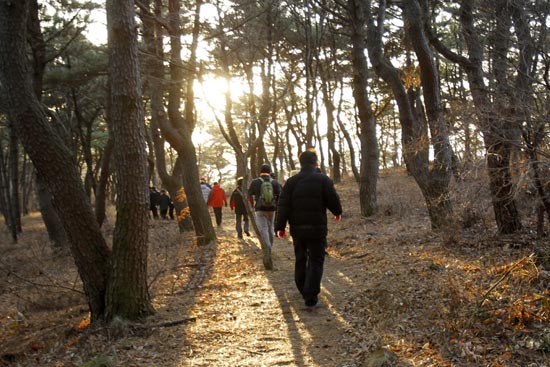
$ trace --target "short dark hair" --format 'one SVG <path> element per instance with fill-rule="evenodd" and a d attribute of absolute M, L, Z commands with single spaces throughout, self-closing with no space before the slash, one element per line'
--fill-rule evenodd
<path fill-rule="evenodd" d="M 271 167 L 267 164 L 263 164 L 265 165 L 262 165 L 260 169 L 260 173 L 271 173 Z"/>
<path fill-rule="evenodd" d="M 301 165 L 301 166 L 308 165 L 316 165 L 317 163 L 317 156 L 314 150 L 306 150 L 299 155 L 299 161 Z"/>

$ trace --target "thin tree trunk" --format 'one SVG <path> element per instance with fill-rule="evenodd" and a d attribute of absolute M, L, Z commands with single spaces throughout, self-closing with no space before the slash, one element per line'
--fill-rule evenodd
<path fill-rule="evenodd" d="M 9 168 L 10 190 L 10 199 L 14 230 L 18 234 L 22 233 L 21 214 L 20 195 L 19 186 L 20 188 L 19 169 L 19 142 L 14 128 L 10 128 L 10 149 L 8 166 Z"/>
<path fill-rule="evenodd" d="M 27 24 L 27 30 L 29 35 L 28 39 L 33 57 L 32 60 L 32 81 L 35 94 L 40 102 L 42 94 L 44 72 L 46 65 L 46 46 L 41 29 L 39 15 L 39 6 L 37 0 L 29 0 L 29 6 Z M 48 190 L 47 185 L 41 184 L 37 174 L 36 194 L 38 198 L 41 215 L 51 241 L 54 246 L 59 247 L 67 247 L 67 235 L 64 228 L 58 213 L 52 202 L 53 196 Z"/>
<path fill-rule="evenodd" d="M 100 175 L 97 183 L 95 199 L 95 216 L 98 224 L 101 228 L 106 218 L 106 206 L 107 196 L 106 198 L 108 182 L 111 172 L 111 168 L 112 154 L 114 146 L 113 134 L 110 131 L 106 145 L 104 149 L 100 167 Z"/>
<path fill-rule="evenodd" d="M 367 93 L 368 81 L 368 67 L 365 52 L 366 47 L 364 30 L 365 26 L 365 11 L 362 0 L 349 0 L 348 5 L 348 12 L 350 19 L 352 51 L 353 83 L 353 94 L 358 112 L 359 124 L 359 135 L 361 155 L 359 184 L 360 188 L 360 199 L 361 215 L 367 217 L 371 216 L 377 211 L 377 198 L 376 194 L 379 165 L 379 151 L 376 133 L 376 124 L 375 119 Z"/>

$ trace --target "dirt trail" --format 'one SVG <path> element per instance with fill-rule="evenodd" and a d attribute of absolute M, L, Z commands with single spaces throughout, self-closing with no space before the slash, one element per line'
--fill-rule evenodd
<path fill-rule="evenodd" d="M 327 256 L 321 298 L 322 305 L 314 310 L 307 310 L 294 284 L 293 275 L 294 257 L 292 243 L 285 239 L 276 239 L 273 251 L 274 271 L 264 271 L 261 259 L 261 252 L 258 241 L 253 237 L 240 240 L 234 238 L 233 221 L 226 215 L 224 226 L 225 230 L 218 230 L 218 244 L 206 250 L 214 257 L 205 282 L 194 294 L 194 303 L 188 312 L 197 320 L 186 325 L 181 360 L 183 366 L 346 366 L 345 355 L 349 356 L 346 332 L 350 326 L 338 309 L 338 304 L 353 283 L 342 270 L 343 261 Z"/>
<path fill-rule="evenodd" d="M 276 239 L 273 251 L 274 271 L 264 270 L 259 243 L 254 236 L 240 240 L 235 237 L 233 213 L 224 208 L 224 226 L 217 229 L 218 242 L 209 246 L 195 247 L 191 233 L 181 236 L 174 221 L 150 221 L 149 268 L 150 291 L 156 313 L 142 323 L 134 324 L 116 320 L 112 324 L 86 326 L 87 307 L 72 257 L 52 250 L 47 241 L 47 234 L 38 214 L 24 219 L 24 233 L 18 245 L 11 245 L 0 236 L 0 318 L 0 366 L 81 367 L 88 361 L 104 362 L 85 367 L 186 367 L 257 366 L 320 367 L 522 367 L 549 366 L 550 332 L 548 328 L 550 261 L 537 264 L 531 253 L 550 254 L 550 245 L 546 239 L 536 239 L 528 232 L 506 237 L 493 236 L 483 221 L 473 230 L 460 229 L 436 234 L 430 230 L 425 211 L 421 210 L 421 198 L 409 176 L 399 175 L 381 179 L 380 214 L 368 219 L 358 216 L 357 187 L 353 182 L 337 186 L 344 205 L 344 215 L 341 222 L 329 221 L 328 251 L 320 298 L 323 307 L 307 311 L 293 281 L 294 256 L 291 241 Z M 112 224 L 105 227 L 106 237 L 112 230 Z"/>

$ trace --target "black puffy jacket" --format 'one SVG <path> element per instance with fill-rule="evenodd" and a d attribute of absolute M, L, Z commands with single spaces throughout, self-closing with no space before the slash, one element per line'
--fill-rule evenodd
<path fill-rule="evenodd" d="M 290 233 L 293 237 L 302 238 L 324 238 L 327 234 L 327 209 L 331 211 L 333 215 L 342 215 L 342 209 L 339 197 L 330 178 L 324 174 L 318 172 L 314 166 L 304 166 L 299 173 L 289 178 L 286 182 L 278 201 L 277 213 L 275 225 L 275 230 L 277 231 L 285 229 L 287 221 L 290 227 Z"/>

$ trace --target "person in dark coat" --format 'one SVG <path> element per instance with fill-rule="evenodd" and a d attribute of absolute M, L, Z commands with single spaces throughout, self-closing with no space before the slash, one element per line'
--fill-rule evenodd
<path fill-rule="evenodd" d="M 162 219 L 168 219 L 167 217 L 168 211 L 172 202 L 169 196 L 167 195 L 166 190 L 162 189 L 161 190 L 160 195 L 158 201 L 160 212 Z"/>
<path fill-rule="evenodd" d="M 243 178 L 241 177 L 237 179 L 237 186 L 233 192 L 230 198 L 230 209 L 235 211 L 236 225 L 236 231 L 239 239 L 243 239 L 243 230 L 246 235 L 250 237 L 249 226 L 249 220 L 248 215 L 243 197 L 243 193 L 246 197 L 242 187 L 243 182 Z M 253 203 L 250 199 L 250 204 L 253 205 Z"/>
<path fill-rule="evenodd" d="M 159 217 L 157 208 L 160 195 L 160 194 L 156 189 L 155 187 L 151 187 L 149 188 L 150 200 L 150 210 L 154 219 L 158 219 Z"/>
<path fill-rule="evenodd" d="M 301 168 L 300 172 L 287 180 L 278 201 L 277 214 L 275 224 L 275 229 L 279 237 L 284 238 L 286 225 L 289 224 L 290 230 L 294 245 L 295 259 L 295 283 L 305 302 L 306 307 L 310 308 L 318 306 L 318 296 L 320 292 L 324 264 L 327 230 L 327 209 L 334 215 L 336 220 L 340 220 L 342 209 L 341 203 L 332 181 L 329 177 L 317 171 L 317 154 L 312 151 L 305 151 L 299 157 Z"/>

